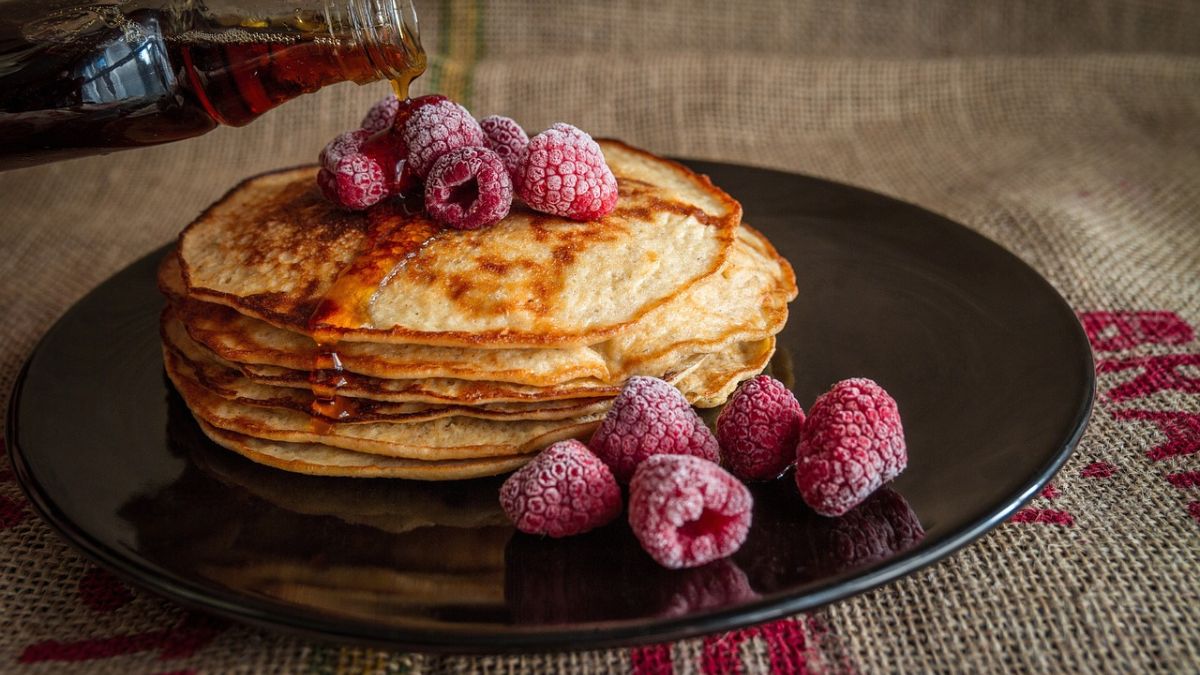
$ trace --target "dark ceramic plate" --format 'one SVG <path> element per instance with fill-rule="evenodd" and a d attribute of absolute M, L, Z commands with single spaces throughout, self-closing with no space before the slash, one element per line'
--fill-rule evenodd
<path fill-rule="evenodd" d="M 1086 424 L 1094 393 L 1089 346 L 1071 309 L 1038 274 L 1000 247 L 943 217 L 870 192 L 797 175 L 728 165 L 692 162 L 745 204 L 746 220 L 766 233 L 796 269 L 800 290 L 771 368 L 806 406 L 834 380 L 865 375 L 882 383 L 899 402 L 910 448 L 910 466 L 900 478 L 842 519 L 818 518 L 801 503 L 789 478 L 755 487 L 754 525 L 746 545 L 731 559 L 686 572 L 661 570 L 641 552 L 622 521 L 584 536 L 555 542 L 513 533 L 496 508 L 496 479 L 444 485 L 298 476 L 260 467 L 209 444 L 164 381 L 160 361 L 154 269 L 161 250 L 133 264 L 86 296 L 49 331 L 26 365 L 12 399 L 6 428 L 19 480 L 42 516 L 85 553 L 136 584 L 191 606 L 257 624 L 412 649 L 455 651 L 504 651 L 583 647 L 666 640 L 754 623 L 822 605 L 896 579 L 946 556 L 1001 522 L 1042 487 L 1068 456 Z"/>

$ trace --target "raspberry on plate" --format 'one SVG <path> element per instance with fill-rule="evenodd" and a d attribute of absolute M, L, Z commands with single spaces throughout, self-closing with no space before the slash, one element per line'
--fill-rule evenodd
<path fill-rule="evenodd" d="M 500 500 L 503 510 L 520 531 L 532 534 L 544 534 L 558 538 L 586 532 L 612 521 L 621 511 L 621 492 L 608 467 L 577 440 L 568 440 L 553 444 L 541 452 L 536 458 L 509 477 L 501 487 Z"/>
<path fill-rule="evenodd" d="M 332 169 L 321 169 L 317 177 L 318 184 L 326 198 L 344 208 L 354 210 L 363 210 L 379 202 L 388 195 L 383 171 L 377 162 L 361 153 L 351 153 L 342 156 Z"/>
<path fill-rule="evenodd" d="M 753 499 L 745 485 L 714 463 L 693 456 L 677 455 L 654 455 L 639 466 L 630 484 L 629 523 L 640 544 L 659 564 L 672 569 L 698 566 L 734 554 L 744 541 L 751 525 Z"/>
<path fill-rule="evenodd" d="M 716 425 L 723 466 L 743 480 L 766 480 L 776 478 L 794 463 L 800 430 L 804 420 L 803 410 L 792 393 L 779 381 L 767 375 L 759 375 L 740 386 L 719 414 Z"/>
<path fill-rule="evenodd" d="M 719 461 L 717 440 L 680 392 L 675 387 L 661 379 L 636 375 L 628 379 L 601 424 L 594 433 L 588 445 L 612 470 L 619 482 L 627 482 L 639 464 L 653 454 L 693 455 L 712 462 Z"/>
<path fill-rule="evenodd" d="M 425 207 L 430 216 L 442 223 L 458 229 L 476 229 L 497 223 L 507 215 L 511 207 L 513 191 L 510 177 L 500 157 L 493 151 L 480 147 L 463 147 L 448 152 L 438 159 L 427 176 L 425 188 Z"/>
<path fill-rule="evenodd" d="M 521 165 L 524 161 L 528 151 L 529 139 L 525 131 L 512 119 L 504 116 L 494 115 L 480 120 L 480 125 L 485 135 L 486 147 L 496 152 L 502 159 L 511 176 L 515 178 L 518 174 Z"/>
<path fill-rule="evenodd" d="M 452 150 L 463 147 L 484 147 L 484 134 L 478 123 L 463 106 L 448 100 L 442 100 L 422 105 L 413 110 L 404 125 L 403 140 L 408 150 L 408 164 L 419 178 L 424 179 L 440 157 Z"/>
<path fill-rule="evenodd" d="M 602 217 L 614 210 L 618 197 L 618 187 L 615 177 L 605 161 L 601 148 L 588 134 L 570 124 L 558 123 L 529 140 L 528 151 L 517 181 L 517 194 L 534 210 L 578 220 L 590 220 Z"/>
<path fill-rule="evenodd" d="M 872 380 L 858 378 L 840 381 L 814 402 L 802 430 L 797 452 L 795 481 L 805 502 L 818 513 L 828 516 L 841 515 L 860 503 L 883 484 L 895 478 L 907 465 L 907 455 L 902 426 L 896 402 L 885 390 Z"/>

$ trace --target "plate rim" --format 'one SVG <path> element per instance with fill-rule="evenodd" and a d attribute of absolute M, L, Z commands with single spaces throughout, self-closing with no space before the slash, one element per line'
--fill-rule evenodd
<path fill-rule="evenodd" d="M 943 222 L 1019 266 L 1051 295 L 1059 309 L 1074 317 L 1072 336 L 1085 359 L 1086 395 L 1074 413 L 1069 434 L 1015 495 L 988 509 L 984 516 L 946 534 L 933 545 L 897 555 L 876 564 L 825 578 L 819 586 L 799 595 L 778 591 L 741 605 L 679 617 L 594 623 L 567 629 L 554 624 L 508 627 L 503 631 L 478 630 L 479 624 L 439 624 L 435 627 L 374 624 L 350 617 L 339 618 L 174 576 L 138 557 L 127 555 L 102 542 L 66 517 L 46 494 L 29 467 L 17 423 L 23 390 L 29 369 L 50 335 L 100 288 L 123 273 L 163 253 L 170 242 L 141 256 L 114 272 L 70 305 L 40 337 L 14 380 L 6 412 L 5 435 L 16 482 L 37 515 L 73 548 L 134 586 L 188 607 L 259 627 L 281 629 L 311 637 L 421 652 L 466 654 L 552 652 L 634 646 L 658 642 L 670 642 L 716 632 L 727 631 L 810 611 L 875 589 L 956 554 L 1002 523 L 1033 499 L 1070 457 L 1089 425 L 1096 397 L 1096 382 L 1092 347 L 1074 309 L 1047 279 L 1012 251 L 969 227 L 917 204 L 850 184 L 800 173 L 734 163 L 688 159 L 680 160 L 700 174 L 706 165 L 771 172 L 831 185 L 916 210 Z"/>

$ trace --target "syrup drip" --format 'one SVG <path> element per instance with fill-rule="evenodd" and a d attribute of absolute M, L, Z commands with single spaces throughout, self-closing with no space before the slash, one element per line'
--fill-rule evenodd
<path fill-rule="evenodd" d="M 341 271 L 333 284 L 318 303 L 308 322 L 308 329 L 317 342 L 310 378 L 313 401 L 311 406 L 314 429 L 317 433 L 328 433 L 329 424 L 353 416 L 359 409 L 356 400 L 337 393 L 349 382 L 338 349 L 340 330 L 365 328 L 371 325 L 370 308 L 372 300 L 397 270 L 444 230 L 425 218 L 413 217 L 423 212 L 423 205 L 409 201 L 382 203 L 367 212 L 368 228 L 366 240 L 356 257 Z"/>

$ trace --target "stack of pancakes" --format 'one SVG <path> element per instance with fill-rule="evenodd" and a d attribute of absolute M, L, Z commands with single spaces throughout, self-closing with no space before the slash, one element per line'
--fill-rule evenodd
<path fill-rule="evenodd" d="M 474 232 L 441 228 L 412 204 L 398 201 L 350 214 L 325 201 L 316 187 L 314 166 L 254 177 L 238 186 L 187 227 L 160 268 L 159 285 L 169 300 L 161 321 L 166 372 L 205 433 L 215 442 L 261 463 L 303 473 L 443 480 L 510 472 L 552 441 L 590 434 L 628 377 L 647 374 L 669 380 L 697 407 L 719 406 L 741 381 L 761 371 L 774 351 L 774 336 L 786 322 L 788 301 L 797 294 L 792 270 L 763 236 L 742 223 L 740 206 L 704 176 L 619 142 L 600 143 L 621 190 L 616 211 L 598 221 L 576 222 L 531 211 L 518 204 L 500 224 Z"/>

